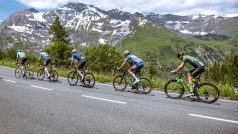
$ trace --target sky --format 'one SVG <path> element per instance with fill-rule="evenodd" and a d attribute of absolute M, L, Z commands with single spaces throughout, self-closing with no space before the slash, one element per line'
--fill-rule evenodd
<path fill-rule="evenodd" d="M 132 12 L 130 13 L 138 12 L 146 14 L 147 13 L 169 14 L 184 15 L 200 14 L 209 15 L 213 15 L 238 14 L 238 0 L 0 0 L 0 21 L 5 19 L 11 14 L 17 11 L 28 8 L 33 7 L 37 9 L 42 11 L 49 10 L 53 9 L 68 3 L 69 2 L 78 2 L 93 5 L 102 9 L 107 10 L 116 8 L 123 11 Z"/>

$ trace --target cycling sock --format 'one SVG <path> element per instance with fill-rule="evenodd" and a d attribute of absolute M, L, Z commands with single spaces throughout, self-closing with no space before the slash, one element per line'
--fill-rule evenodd
<path fill-rule="evenodd" d="M 134 75 L 136 74 L 132 74 L 132 75 L 136 80 L 140 80 Z"/>

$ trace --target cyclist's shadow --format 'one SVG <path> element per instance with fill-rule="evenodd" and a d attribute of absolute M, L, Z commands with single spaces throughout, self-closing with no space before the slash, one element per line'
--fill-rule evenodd
<path fill-rule="evenodd" d="M 181 99 L 186 101 L 193 102 L 198 102 L 202 103 L 204 102 L 199 101 L 196 97 L 185 97 L 187 96 L 181 98 Z M 217 102 L 211 104 L 207 103 L 205 103 L 203 104 L 216 105 L 221 105 Z"/>

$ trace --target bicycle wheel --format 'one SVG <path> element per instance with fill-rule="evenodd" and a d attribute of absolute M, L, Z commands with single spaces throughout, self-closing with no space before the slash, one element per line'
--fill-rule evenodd
<path fill-rule="evenodd" d="M 15 76 L 16 78 L 20 78 L 22 74 L 22 71 L 19 67 L 15 69 Z"/>
<path fill-rule="evenodd" d="M 127 86 L 127 83 L 125 77 L 121 76 L 123 75 L 119 75 L 115 77 L 113 81 L 113 86 L 116 90 L 121 91 L 125 90 Z"/>
<path fill-rule="evenodd" d="M 184 87 L 181 83 L 177 83 L 177 80 L 174 79 L 169 81 L 165 84 L 164 89 L 164 91 L 166 95 L 170 98 L 175 99 L 181 98 L 183 96 L 184 92 Z"/>
<path fill-rule="evenodd" d="M 138 81 L 138 86 L 139 84 L 138 88 L 137 88 L 140 93 L 142 93 L 146 94 L 150 93 L 152 89 L 152 85 L 149 79 L 145 78 L 141 78 L 140 81 L 139 83 Z"/>
<path fill-rule="evenodd" d="M 58 74 L 56 70 L 52 70 L 49 72 L 51 76 L 50 76 L 49 80 L 52 81 L 57 81 L 58 79 Z"/>
<path fill-rule="evenodd" d="M 45 76 L 45 72 L 44 69 L 40 69 L 37 73 L 37 79 L 39 80 L 43 80 Z"/>
<path fill-rule="evenodd" d="M 219 94 L 219 89 L 214 85 L 210 83 L 202 83 L 197 89 L 196 91 L 195 89 L 195 94 L 196 94 L 198 99 L 203 102 L 208 103 L 212 103 L 216 102 L 219 98 L 220 92 Z"/>
<path fill-rule="evenodd" d="M 93 74 L 91 73 L 85 73 L 84 76 L 83 82 L 84 86 L 91 88 L 94 87 L 95 83 L 95 78 Z"/>
<path fill-rule="evenodd" d="M 68 75 L 68 82 L 70 86 L 75 86 L 77 84 L 78 80 L 78 76 L 76 72 L 75 71 L 71 71 Z"/>

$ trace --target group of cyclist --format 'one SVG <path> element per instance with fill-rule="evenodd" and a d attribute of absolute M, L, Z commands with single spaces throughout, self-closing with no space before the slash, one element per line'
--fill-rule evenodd
<path fill-rule="evenodd" d="M 181 60 L 182 61 L 180 65 L 175 69 L 170 72 L 171 73 L 175 73 L 183 69 L 186 63 L 187 63 L 193 66 L 194 68 L 187 73 L 187 77 L 189 85 L 189 91 L 190 93 L 186 96 L 192 96 L 194 95 L 193 90 L 193 83 L 192 79 L 204 72 L 205 70 L 204 64 L 201 61 L 194 57 L 187 55 L 186 55 L 181 51 L 177 54 L 177 58 Z M 123 63 L 122 64 L 119 68 L 116 69 L 120 70 L 126 63 L 129 63 L 131 66 L 129 70 L 128 69 L 128 73 L 130 73 L 135 80 L 133 84 L 134 85 L 140 81 L 140 79 L 135 75 L 138 74 L 139 74 L 141 70 L 144 66 L 144 63 L 142 59 L 132 54 L 131 53 L 129 50 L 125 50 L 124 53 L 125 58 Z M 73 65 L 74 61 L 77 61 L 78 64 L 77 69 L 78 74 L 83 78 L 84 77 L 81 70 L 85 66 L 86 62 L 86 58 L 79 53 L 78 53 L 76 49 L 73 49 L 72 52 L 72 57 L 71 66 Z M 38 58 L 44 61 L 44 66 L 46 74 L 47 73 L 49 79 L 50 75 L 48 69 L 48 65 L 51 61 L 51 58 L 42 48 L 39 53 L 40 57 Z M 22 50 L 18 50 L 17 55 L 17 63 L 20 58 L 21 62 L 21 66 L 24 71 L 22 78 L 26 76 L 26 69 L 27 71 L 26 63 L 27 59 L 26 55 Z"/>

